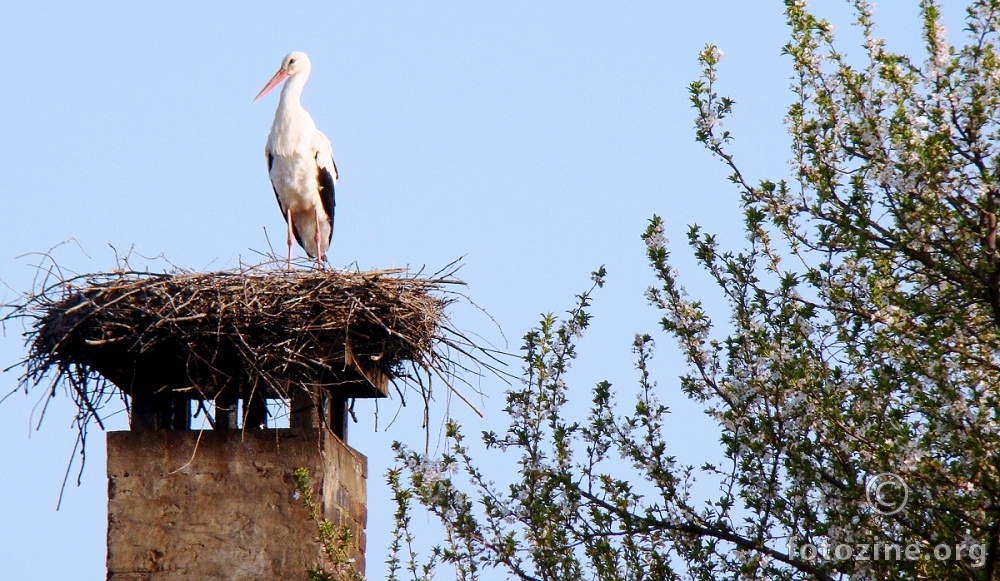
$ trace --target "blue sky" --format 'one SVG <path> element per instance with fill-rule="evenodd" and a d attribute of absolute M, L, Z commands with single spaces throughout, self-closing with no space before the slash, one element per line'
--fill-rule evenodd
<path fill-rule="evenodd" d="M 595 320 L 570 379 L 579 400 L 602 378 L 631 393 L 635 382 L 629 346 L 635 332 L 652 332 L 661 341 L 656 364 L 663 399 L 673 408 L 679 458 L 697 464 L 717 451 L 712 428 L 677 391 L 675 377 L 685 370 L 668 339 L 656 333 L 657 316 L 641 296 L 652 280 L 638 235 L 653 212 L 664 215 L 677 262 L 691 293 L 702 297 L 724 320 L 725 306 L 683 246 L 688 223 L 699 223 L 731 248 L 742 241 L 737 196 L 722 166 L 695 142 L 686 87 L 697 75 L 696 54 L 709 41 L 724 50 L 720 90 L 736 99 L 734 152 L 751 179 L 785 177 L 788 139 L 781 122 L 789 99 L 789 62 L 779 54 L 786 37 L 781 3 L 744 1 L 601 3 L 274 3 L 86 3 L 8 0 L 0 10 L 3 135 L 0 146 L 5 171 L 0 190 L 5 215 L 0 241 L 0 298 L 9 302 L 31 287 L 37 253 L 73 239 L 54 253 L 59 264 L 73 272 L 113 269 L 116 253 L 133 247 L 132 267 L 155 266 L 157 254 L 186 269 L 226 269 L 267 250 L 266 231 L 280 252 L 284 226 L 265 174 L 263 151 L 278 92 L 255 104 L 250 102 L 290 50 L 306 51 L 314 67 L 302 101 L 332 142 L 340 174 L 331 265 L 367 268 L 426 265 L 433 271 L 462 255 L 469 295 L 499 322 L 512 352 L 542 312 L 564 310 L 602 263 L 609 269 L 608 285 L 596 294 Z M 106 496 L 103 433 L 92 433 L 82 485 L 68 487 L 60 512 L 54 509 L 74 441 L 71 404 L 61 392 L 36 432 L 38 393 L 18 393 L 0 404 L 0 578 L 104 579 Z M 391 463 L 390 441 L 423 442 L 418 408 L 406 408 L 390 430 L 374 432 L 372 407 L 360 406 L 360 423 L 351 427 L 350 443 L 369 457 L 369 575 L 380 578 L 392 518 L 383 473 Z M 877 9 L 876 17 L 895 48 L 911 51 L 917 40 L 916 8 L 900 2 Z M 486 378 L 483 421 L 453 406 L 470 431 L 502 428 L 503 382 Z M 25 353 L 20 327 L 9 325 L 0 341 L 0 368 L 16 363 Z M 456 324 L 505 345 L 490 322 L 470 308 L 454 312 Z M 830 0 L 813 5 L 845 26 L 846 2 Z M 0 375 L 2 395 L 17 387 L 17 369 Z M 108 426 L 119 430 L 127 424 L 121 413 Z M 856 50 L 847 38 L 841 49 Z"/>

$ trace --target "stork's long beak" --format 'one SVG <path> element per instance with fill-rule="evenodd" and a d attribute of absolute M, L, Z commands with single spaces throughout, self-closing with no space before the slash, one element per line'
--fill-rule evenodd
<path fill-rule="evenodd" d="M 276 86 L 286 79 L 289 76 L 287 71 L 283 68 L 278 70 L 254 99 L 253 102 L 256 102 Z"/>

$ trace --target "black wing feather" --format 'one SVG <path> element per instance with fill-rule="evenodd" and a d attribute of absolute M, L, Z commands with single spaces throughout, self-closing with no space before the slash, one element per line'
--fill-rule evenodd
<path fill-rule="evenodd" d="M 318 173 L 317 177 L 319 193 L 323 206 L 325 212 L 330 221 L 331 225 L 330 235 L 328 243 L 332 240 L 335 210 L 335 187 L 333 177 L 326 167 L 318 167 Z"/>
<path fill-rule="evenodd" d="M 274 192 L 280 210 L 287 223 L 287 216 L 282 204 L 281 199 L 276 189 L 272 183 L 272 188 Z M 274 155 L 269 152 L 267 154 L 267 161 L 268 173 L 270 173 L 273 163 L 274 159 Z"/>

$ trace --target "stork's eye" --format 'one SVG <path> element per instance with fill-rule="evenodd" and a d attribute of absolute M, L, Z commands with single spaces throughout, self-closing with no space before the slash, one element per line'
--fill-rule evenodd
<path fill-rule="evenodd" d="M 296 61 L 296 59 L 292 58 L 294 59 L 290 59 L 288 63 L 289 65 L 293 65 Z"/>

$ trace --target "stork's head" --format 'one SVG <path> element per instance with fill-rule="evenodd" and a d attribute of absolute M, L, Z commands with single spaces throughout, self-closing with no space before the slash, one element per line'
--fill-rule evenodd
<path fill-rule="evenodd" d="M 285 56 L 279 69 L 254 99 L 254 103 L 261 98 L 276 86 L 286 79 L 298 75 L 308 76 L 311 66 L 310 60 L 306 54 L 302 52 L 296 51 Z"/>
<path fill-rule="evenodd" d="M 311 64 L 309 58 L 304 52 L 296 51 L 285 56 L 282 62 L 281 69 L 286 71 L 289 77 L 300 73 L 309 71 Z"/>

